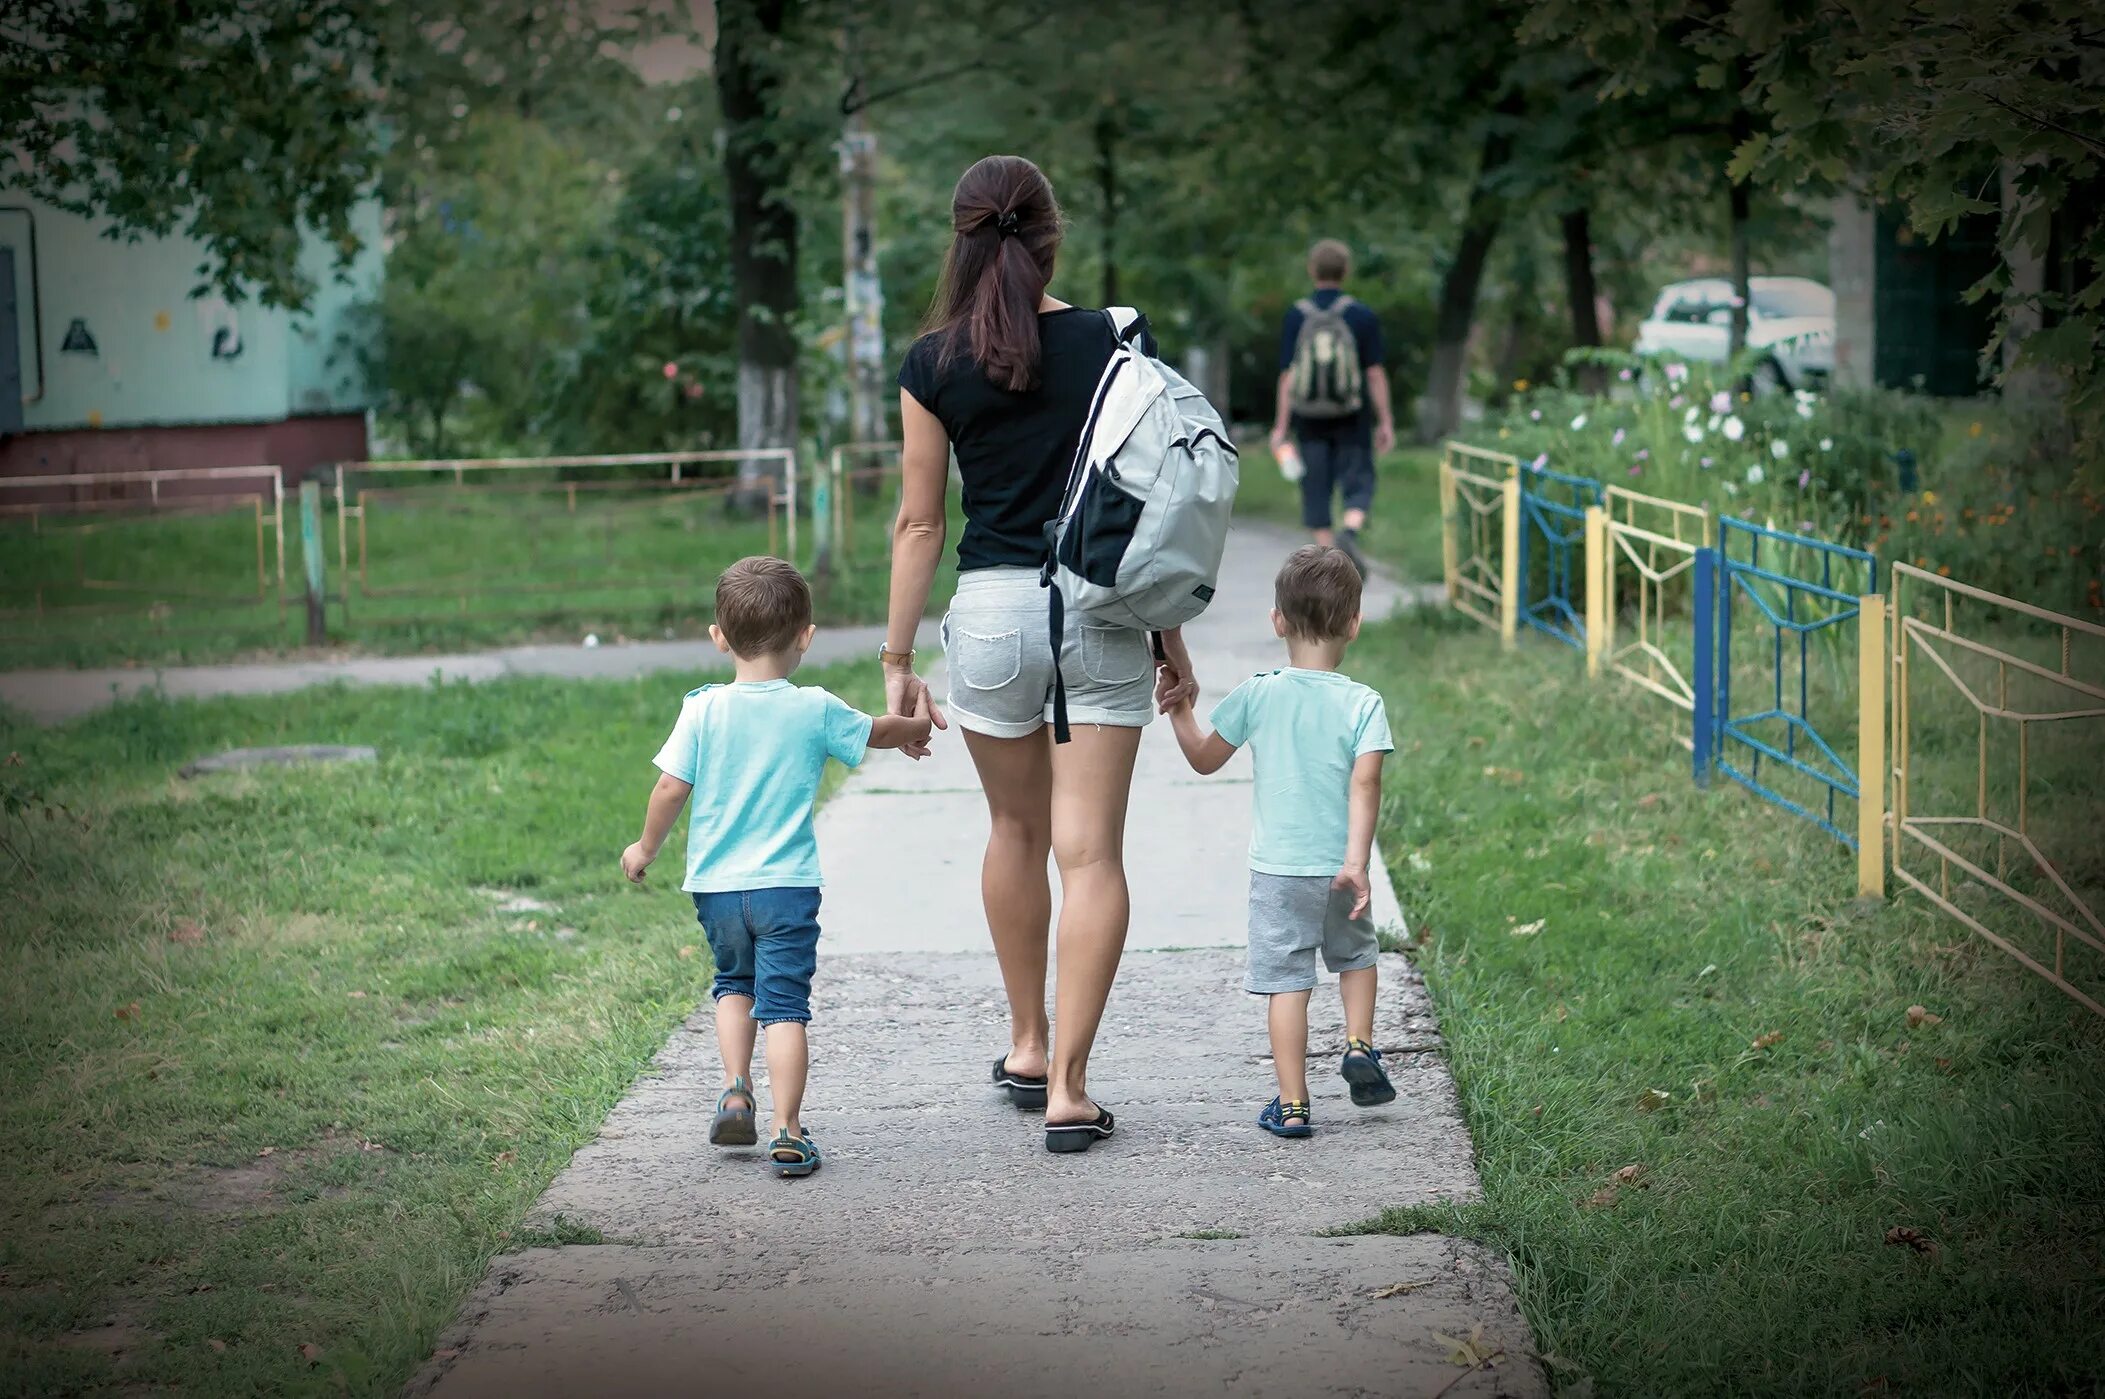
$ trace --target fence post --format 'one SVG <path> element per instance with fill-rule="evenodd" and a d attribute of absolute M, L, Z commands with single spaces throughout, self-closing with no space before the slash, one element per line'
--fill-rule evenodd
<path fill-rule="evenodd" d="M 1607 637 L 1607 535 L 1605 510 L 1597 505 L 1586 507 L 1584 522 L 1584 553 L 1586 660 L 1588 678 L 1598 678 Z"/>
<path fill-rule="evenodd" d="M 1502 485 L 1503 507 L 1500 615 L 1500 633 L 1502 644 L 1507 650 L 1515 647 L 1520 599 L 1521 483 L 1517 477 L 1509 477 Z"/>
<path fill-rule="evenodd" d="M 1457 494 L 1450 457 L 1444 452 L 1439 465 L 1439 504 L 1442 535 L 1443 582 L 1446 588 L 1449 605 L 1453 606 L 1458 596 L 1459 542 L 1455 534 L 1459 524 Z"/>
<path fill-rule="evenodd" d="M 1885 856 L 1884 845 L 1886 774 L 1885 768 L 1886 598 L 1874 593 L 1859 598 L 1859 683 L 1860 695 L 1858 745 L 1858 895 L 1883 897 L 1885 890 Z"/>
<path fill-rule="evenodd" d="M 301 481 L 299 492 L 300 531 L 306 582 L 307 641 L 310 646 L 320 646 L 326 643 L 326 622 L 325 565 L 322 551 L 320 513 L 320 483 L 313 479 Z"/>
<path fill-rule="evenodd" d="M 1716 580 L 1718 557 L 1716 549 L 1706 546 L 1695 551 L 1693 575 L 1693 608 L 1694 640 L 1692 666 L 1692 777 L 1699 789 L 1710 783 L 1715 715 L 1714 676 L 1717 663 L 1717 615 Z"/>
<path fill-rule="evenodd" d="M 824 575 L 832 572 L 837 543 L 832 535 L 831 495 L 828 466 L 825 460 L 814 458 L 812 506 L 812 523 L 814 539 L 814 574 Z"/>

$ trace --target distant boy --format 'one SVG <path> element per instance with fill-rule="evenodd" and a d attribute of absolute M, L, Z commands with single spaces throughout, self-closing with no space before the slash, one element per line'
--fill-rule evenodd
<path fill-rule="evenodd" d="M 1314 288 L 1290 307 L 1282 324 L 1274 424 L 1270 436 L 1275 456 L 1293 435 L 1302 461 L 1302 519 L 1317 543 L 1341 547 L 1363 577 L 1367 569 L 1358 542 L 1374 497 L 1377 459 L 1393 448 L 1395 435 L 1382 327 L 1373 310 L 1344 291 L 1342 285 L 1351 270 L 1351 250 L 1337 239 L 1323 239 L 1312 246 L 1307 267 Z M 1333 534 L 1333 497 L 1342 502 L 1342 529 Z"/>
<path fill-rule="evenodd" d="M 1313 1134 L 1306 1070 L 1309 997 L 1315 985 L 1317 954 L 1339 977 L 1348 1038 L 1340 1069 L 1356 1106 L 1382 1105 L 1396 1096 L 1372 1041 L 1378 977 L 1378 939 L 1370 917 L 1369 863 L 1380 798 L 1382 761 L 1393 745 L 1381 695 L 1338 672 L 1345 650 L 1360 630 L 1361 576 L 1351 560 L 1337 548 L 1311 544 L 1292 553 L 1276 577 L 1272 624 L 1287 646 L 1288 666 L 1247 679 L 1214 708 L 1211 733 L 1201 733 L 1188 695 L 1170 706 L 1174 732 L 1189 763 L 1201 775 L 1216 772 L 1247 744 L 1255 761 L 1246 990 L 1268 998 L 1268 1026 L 1278 1090 L 1257 1123 L 1279 1137 L 1300 1138 Z"/>
<path fill-rule="evenodd" d="M 717 582 L 712 641 L 734 659 L 734 683 L 708 685 L 687 694 L 673 731 L 654 761 L 662 773 L 649 799 L 642 836 L 620 856 L 625 876 L 639 884 L 692 793 L 686 882 L 713 956 L 716 1031 L 725 1079 L 708 1139 L 719 1146 L 755 1144 L 757 1104 L 749 1081 L 757 1025 L 765 1028 L 774 1132 L 767 1161 L 782 1176 L 808 1176 L 821 1166 L 820 1152 L 800 1120 L 808 1058 L 806 1031 L 819 934 L 820 873 L 812 813 L 827 758 L 857 767 L 869 748 L 896 748 L 928 739 L 932 721 L 924 698 L 913 715 L 870 718 L 822 689 L 788 683 L 815 635 L 809 586 L 794 566 L 773 557 L 748 557 L 728 568 Z"/>

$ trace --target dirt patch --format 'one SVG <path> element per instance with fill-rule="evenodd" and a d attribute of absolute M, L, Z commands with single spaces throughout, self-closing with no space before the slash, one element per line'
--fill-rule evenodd
<path fill-rule="evenodd" d="M 168 1197 L 203 1214 L 230 1215 L 266 1212 L 282 1206 L 285 1181 L 307 1166 L 345 1153 L 380 1152 L 387 1148 L 351 1135 L 332 1135 L 322 1145 L 274 1150 L 234 1166 L 199 1166 L 191 1168 L 169 1184 Z M 325 1187 L 321 1195 L 341 1194 L 341 1187 Z"/>
<path fill-rule="evenodd" d="M 54 1338 L 54 1344 L 62 1349 L 105 1356 L 114 1363 L 159 1344 L 162 1338 L 146 1327 L 135 1314 L 119 1312 L 105 1318 L 102 1325 L 89 1327 Z"/>

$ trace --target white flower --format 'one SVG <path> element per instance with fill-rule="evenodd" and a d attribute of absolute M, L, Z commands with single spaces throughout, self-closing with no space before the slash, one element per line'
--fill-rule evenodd
<path fill-rule="evenodd" d="M 1728 391 L 1720 390 L 1714 393 L 1710 401 L 1710 406 L 1713 413 L 1722 415 L 1730 410 L 1732 400 Z"/>
<path fill-rule="evenodd" d="M 1724 490 L 1729 496 L 1736 496 L 1738 492 L 1737 486 L 1729 480 L 1726 480 L 1721 483 Z"/>
<path fill-rule="evenodd" d="M 1810 406 L 1816 401 L 1816 397 L 1810 390 L 1794 390 L 1794 399 L 1801 406 Z"/>
<path fill-rule="evenodd" d="M 1833 439 L 1830 437 L 1823 437 L 1819 443 L 1819 449 L 1823 452 L 1830 452 L 1833 448 Z"/>
<path fill-rule="evenodd" d="M 1724 419 L 1723 428 L 1724 434 L 1730 441 L 1737 442 L 1743 438 L 1745 431 L 1745 427 L 1742 421 L 1735 414 Z"/>
<path fill-rule="evenodd" d="M 1542 417 L 1542 413 L 1540 409 L 1535 409 L 1530 412 L 1530 417 L 1531 421 L 1540 421 Z"/>
<path fill-rule="evenodd" d="M 1689 371 L 1686 363 L 1672 362 L 1666 366 L 1666 375 L 1669 382 L 1678 383 L 1687 379 Z"/>
<path fill-rule="evenodd" d="M 1765 478 L 1765 473 L 1762 467 L 1757 463 L 1748 468 L 1745 477 L 1747 484 L 1751 486 L 1762 484 Z"/>
<path fill-rule="evenodd" d="M 1802 397 L 1796 408 L 1797 415 L 1803 419 L 1810 419 L 1813 415 L 1814 409 L 1811 403 Z"/>
<path fill-rule="evenodd" d="M 1690 404 L 1683 415 L 1685 423 L 1694 423 L 1701 413 L 1700 406 Z"/>
<path fill-rule="evenodd" d="M 1587 415 L 1583 411 L 1571 420 L 1570 426 L 1572 430 L 1576 431 L 1581 430 L 1586 426 L 1588 419 Z"/>
<path fill-rule="evenodd" d="M 1706 437 L 1702 427 L 1691 421 L 1684 425 L 1682 433 L 1686 441 L 1692 444 L 1700 443 Z"/>
<path fill-rule="evenodd" d="M 1770 450 L 1773 457 L 1778 460 L 1783 460 L 1789 456 L 1789 447 L 1786 441 L 1782 439 L 1776 439 L 1771 442 Z"/>

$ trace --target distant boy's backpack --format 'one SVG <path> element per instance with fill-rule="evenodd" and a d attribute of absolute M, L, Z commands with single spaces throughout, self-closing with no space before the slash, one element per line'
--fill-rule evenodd
<path fill-rule="evenodd" d="M 1349 295 L 1339 294 L 1328 307 L 1319 307 L 1311 297 L 1295 302 L 1302 318 L 1291 361 L 1290 406 L 1294 414 L 1307 419 L 1334 419 L 1357 415 L 1363 406 L 1363 374 L 1358 345 L 1345 314 L 1355 302 Z"/>
<path fill-rule="evenodd" d="M 1161 630 L 1179 626 L 1200 614 L 1213 597 L 1238 483 L 1238 456 L 1219 414 L 1187 379 L 1141 349 L 1146 320 L 1130 307 L 1106 309 L 1116 346 L 1095 390 L 1057 517 L 1046 526 L 1047 555 L 1040 582 L 1049 589 L 1050 634 L 1055 666 L 1054 726 L 1056 742 L 1069 740 L 1064 681 L 1057 671 L 1068 610 L 1098 624 L 1140 630 Z"/>

